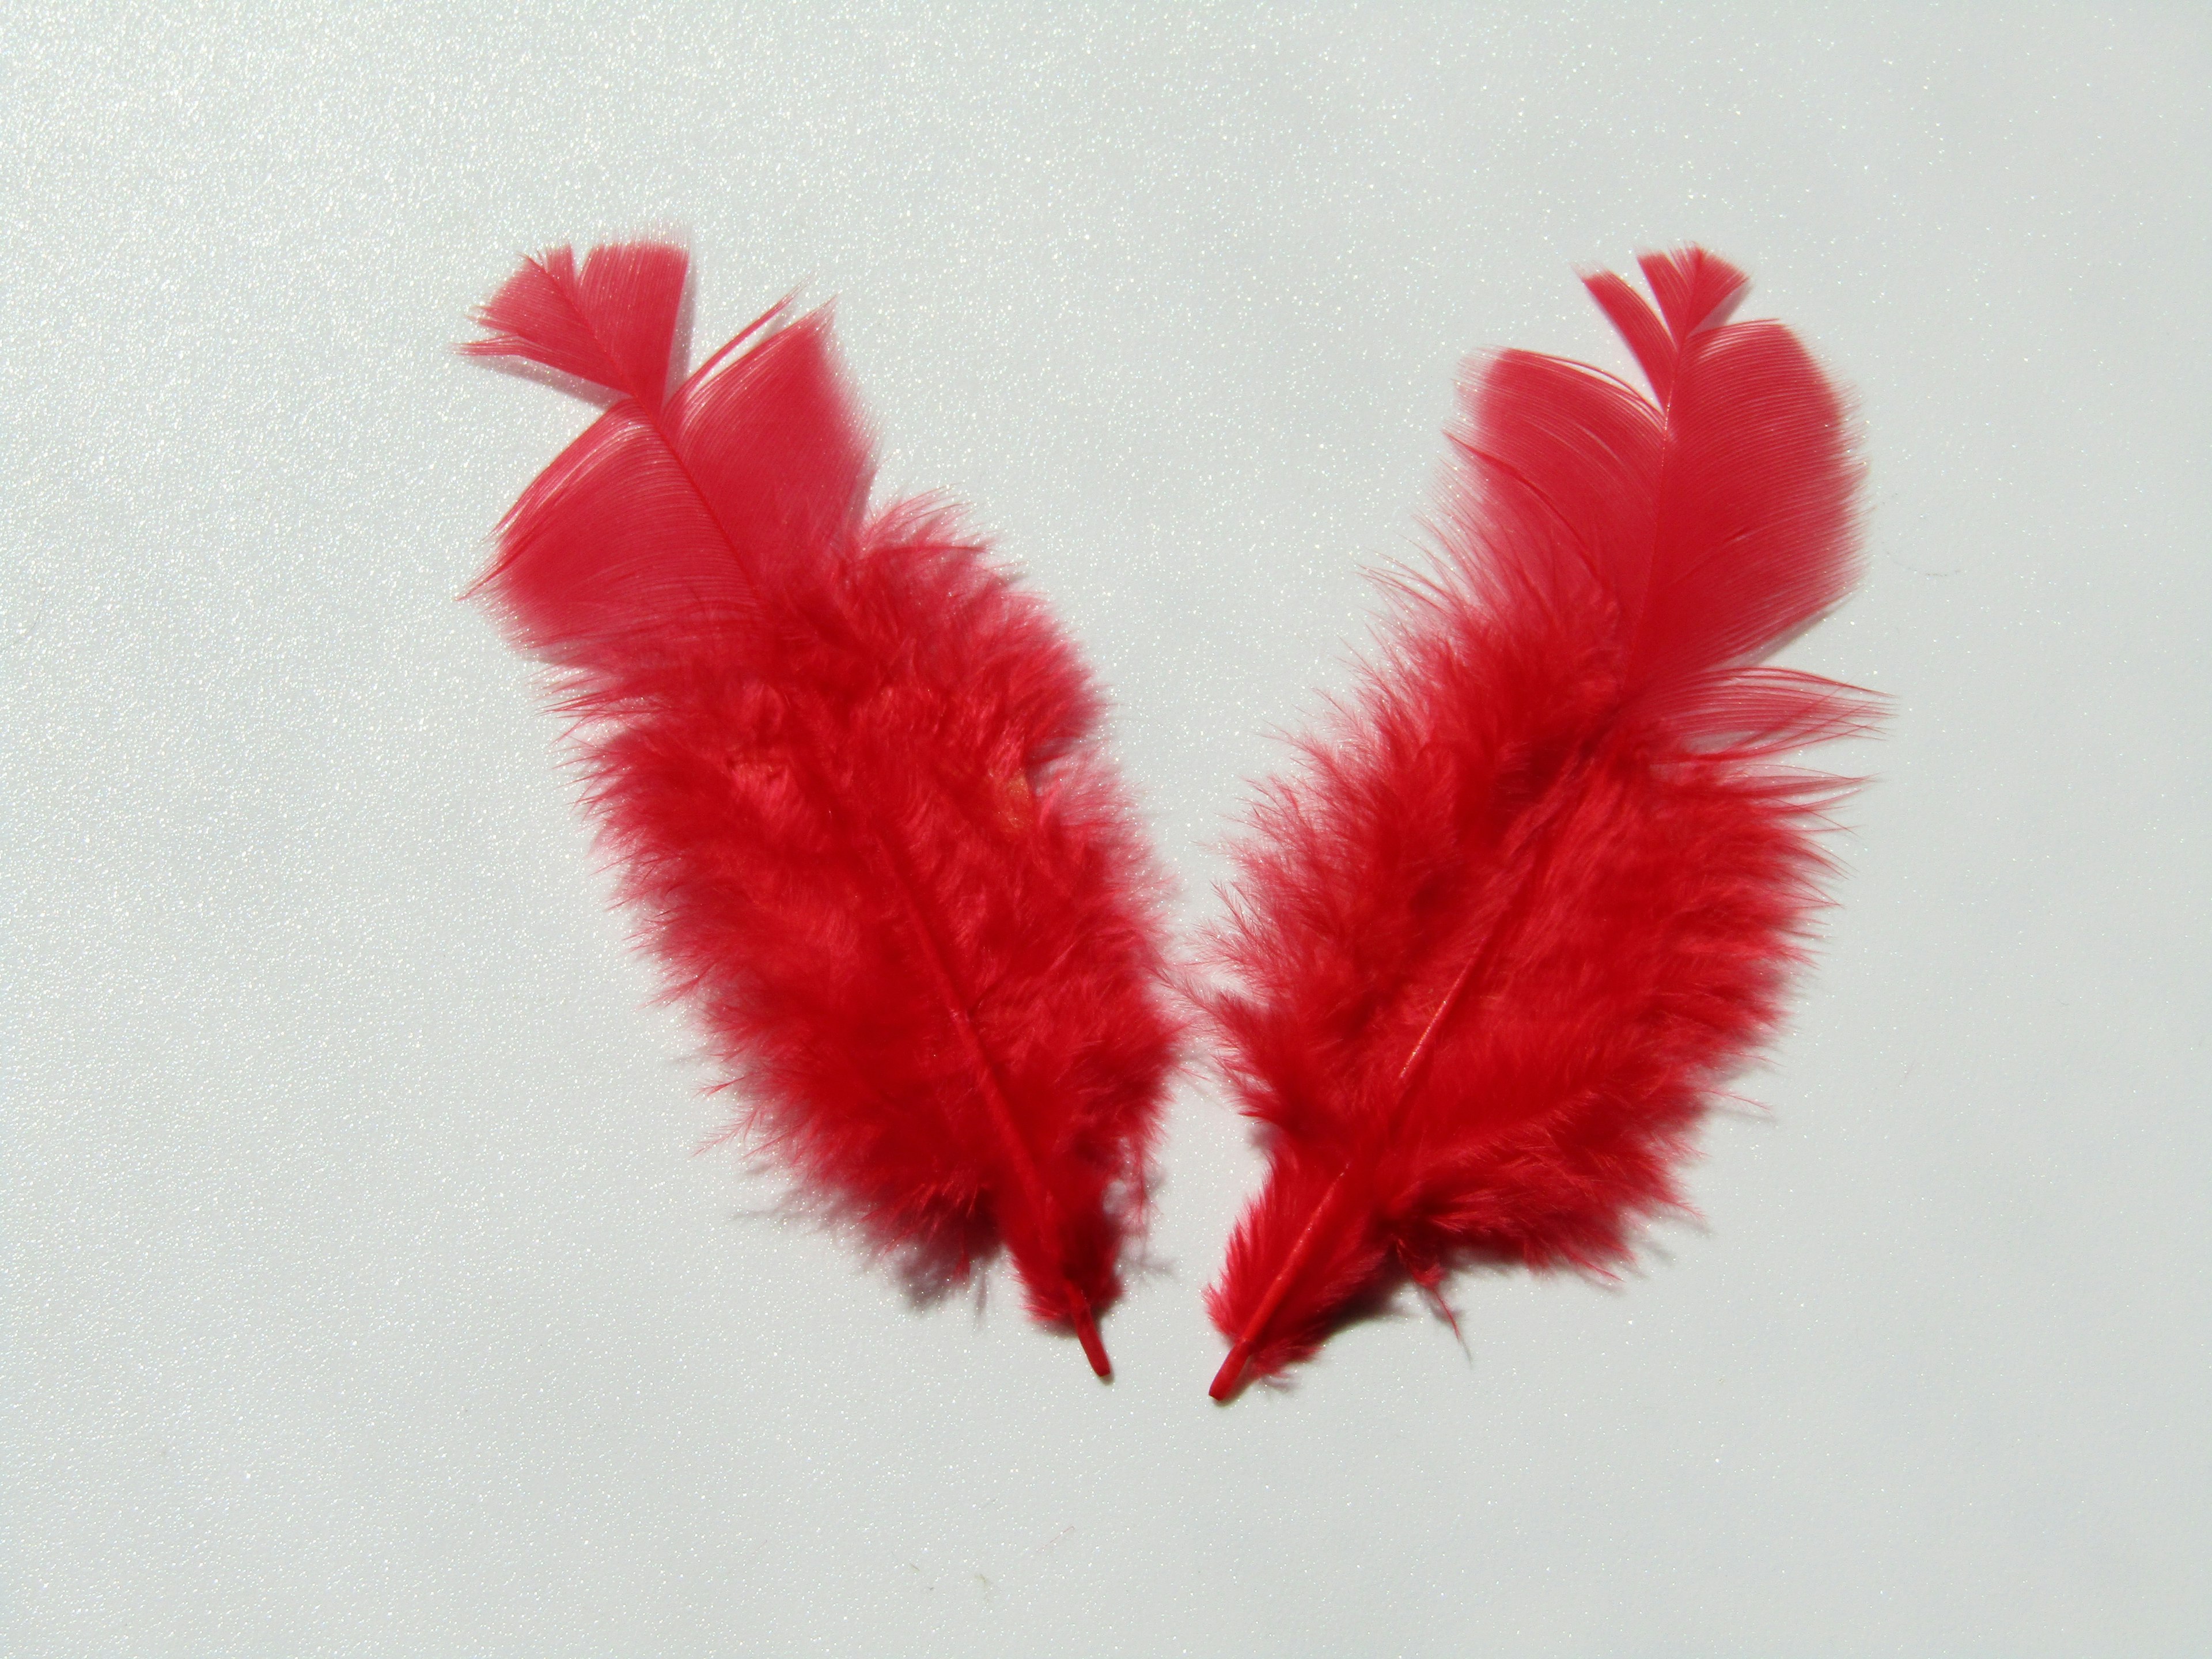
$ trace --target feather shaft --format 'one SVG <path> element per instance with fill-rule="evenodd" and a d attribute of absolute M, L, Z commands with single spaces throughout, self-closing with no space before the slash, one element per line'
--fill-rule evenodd
<path fill-rule="evenodd" d="M 977 1095 L 983 1102 L 1028 1211 L 1028 1231 L 1044 1241 L 1059 1233 L 1057 1208 L 1009 1105 L 1000 1065 L 992 1054 L 975 1022 L 972 1000 L 959 984 L 938 925 L 932 921 L 913 875 L 891 844 L 871 828 L 867 832 L 873 851 L 889 872 L 889 885 L 897 893 L 949 1022 L 973 1066 Z M 1111 1378 L 1112 1368 L 1087 1299 L 1063 1266 L 1058 1278 L 1066 1315 L 1095 1374 L 1103 1380 Z"/>
<path fill-rule="evenodd" d="M 1233 1397 L 1255 1349 L 1316 1249 L 1332 1229 L 1355 1223 L 1342 1201 L 1349 1186 L 1364 1185 L 1389 1139 L 1401 1130 L 1407 1101 L 1434 1048 L 1438 1033 L 1462 1010 L 1469 986 L 1487 984 L 1526 915 L 1553 842 L 1547 830 L 1571 807 L 1583 768 L 1578 763 L 1548 792 L 1544 809 L 1528 816 L 1516 833 L 1534 853 L 1535 865 L 1522 879 L 1498 883 L 1511 913 L 1480 929 L 1479 942 L 1462 961 L 1397 1070 L 1389 1108 L 1360 1146 L 1352 1164 L 1332 1176 L 1261 1299 L 1243 1327 L 1208 1390 L 1218 1402 Z M 1519 861 L 1518 850 L 1501 860 L 1509 874 Z M 1360 1180 L 1347 1182 L 1354 1170 Z"/>

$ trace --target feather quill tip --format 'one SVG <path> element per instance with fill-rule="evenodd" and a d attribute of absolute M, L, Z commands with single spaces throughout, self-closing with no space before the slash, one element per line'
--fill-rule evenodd
<path fill-rule="evenodd" d="M 1111 1381 L 1113 1375 L 1111 1364 L 1088 1305 L 1079 1303 L 1072 1315 L 1072 1322 L 1085 1358 L 1097 1376 L 1103 1381 Z"/>
<path fill-rule="evenodd" d="M 1208 1391 L 1210 1397 L 1218 1403 L 1225 1404 L 1233 1400 L 1240 1389 L 1251 1352 L 1250 1342 L 1240 1339 L 1231 1347 L 1213 1379 Z"/>

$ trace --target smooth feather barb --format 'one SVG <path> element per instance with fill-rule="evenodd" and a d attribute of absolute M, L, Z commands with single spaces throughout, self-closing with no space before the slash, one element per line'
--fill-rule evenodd
<path fill-rule="evenodd" d="M 1839 601 L 1854 580 L 1856 475 L 1841 400 L 1790 331 L 1774 322 L 1727 323 L 1746 278 L 1692 247 L 1640 260 L 1658 309 L 1610 272 L 1585 280 L 1650 382 L 1651 398 L 1586 365 L 1509 349 L 1492 356 L 1466 383 L 1431 576 L 1397 579 L 1384 646 L 1358 698 L 1303 745 L 1303 769 L 1265 793 L 1237 853 L 1237 882 L 1212 954 L 1228 980 L 1206 999 L 1244 1110 L 1259 1122 L 1271 1170 L 1235 1232 L 1208 1308 L 1231 1346 L 1210 1392 L 1226 1401 L 1248 1376 L 1273 1376 L 1410 1279 L 1438 1304 L 1446 1275 L 1478 1262 L 1603 1270 L 1626 1257 L 1639 1219 L 1679 1201 L 1671 1173 L 1712 1091 L 1774 1028 L 1826 866 L 1813 836 L 1846 782 L 1782 767 L 1786 750 L 1871 729 L 1877 707 L 1868 693 L 1758 661 Z"/>
<path fill-rule="evenodd" d="M 526 361 L 611 404 L 527 489 L 501 526 L 499 555 L 481 583 L 520 645 L 555 665 L 605 836 L 673 988 L 690 1001 L 744 1103 L 739 1119 L 794 1172 L 797 1195 L 858 1226 L 926 1294 L 958 1283 L 1003 1247 L 1040 1322 L 1075 1334 L 1097 1375 L 1111 1374 L 1096 1321 L 1115 1300 L 1145 1201 L 1146 1164 L 1178 1033 L 1160 995 L 1157 879 L 1131 811 L 1097 747 L 1102 702 L 1066 638 L 940 506 L 914 500 L 870 512 L 871 451 L 832 354 L 829 314 L 774 308 L 670 390 L 688 258 L 679 248 L 646 241 L 530 259 L 477 315 L 491 335 L 465 351 Z"/>

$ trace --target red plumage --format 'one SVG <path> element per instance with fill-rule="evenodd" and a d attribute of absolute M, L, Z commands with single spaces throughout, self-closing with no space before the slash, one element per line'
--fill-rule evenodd
<path fill-rule="evenodd" d="M 871 452 L 834 359 L 825 311 L 787 322 L 779 305 L 671 392 L 667 384 L 687 264 L 678 248 L 643 242 L 530 260 L 478 315 L 493 336 L 465 350 L 525 359 L 615 395 L 602 416 L 532 483 L 502 524 L 500 555 L 483 581 L 519 644 L 556 665 L 607 838 L 653 946 L 747 1101 L 742 1120 L 786 1160 L 803 1195 L 860 1227 L 924 1291 L 955 1283 L 1003 1246 L 1041 1322 L 1075 1332 L 1100 1376 L 1109 1371 L 1094 1321 L 1117 1297 L 1176 1036 L 1159 995 L 1156 880 L 1129 807 L 1096 745 L 1101 702 L 1066 638 L 940 507 L 913 501 L 870 513 Z"/>
<path fill-rule="evenodd" d="M 1601 1269 L 1626 1256 L 1638 1220 L 1676 1201 L 1670 1170 L 1715 1086 L 1774 1029 L 1824 864 L 1811 836 L 1843 784 L 1775 766 L 1782 751 L 1869 727 L 1873 699 L 1838 684 L 1754 663 L 1840 599 L 1854 580 L 1856 477 L 1840 399 L 1791 332 L 1775 322 L 1724 323 L 1745 285 L 1741 272 L 1695 248 L 1641 260 L 1659 314 L 1611 273 L 1587 282 L 1650 380 L 1656 402 L 1588 366 L 1509 349 L 1489 359 L 1466 385 L 1432 577 L 1400 581 L 1381 661 L 1329 728 L 1303 744 L 1303 770 L 1266 793 L 1237 854 L 1238 880 L 1214 955 L 1234 981 L 1206 999 L 1245 1111 L 1261 1124 L 1271 1172 L 1237 1230 L 1208 1309 L 1232 1346 L 1212 1392 L 1229 1399 L 1244 1374 L 1275 1374 L 1409 1279 L 1434 1297 L 1452 1269 L 1481 1261 Z"/>

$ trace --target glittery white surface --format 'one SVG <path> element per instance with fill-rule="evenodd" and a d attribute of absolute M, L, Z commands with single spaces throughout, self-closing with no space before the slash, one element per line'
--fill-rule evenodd
<path fill-rule="evenodd" d="M 2207 1118 L 2212 382 L 2206 300 L 2212 23 L 2201 8 L 1545 8 L 994 9 L 566 9 L 293 5 L 10 9 L 0 125 L 0 592 L 5 599 L 4 1650 L 19 1655 L 2198 1654 L 2212 1619 Z M 455 359 L 465 315 L 528 249 L 647 228 L 690 235 L 703 344 L 799 280 L 831 295 L 896 487 L 957 495 L 1062 610 L 1114 690 L 1121 757 L 1201 917 L 1229 813 L 1364 630 L 1361 562 L 1409 551 L 1461 356 L 1502 342 L 1622 362 L 1571 268 L 1694 237 L 1733 257 L 1860 397 L 1875 503 L 1866 591 L 1794 659 L 1893 694 L 1900 709 L 1838 849 L 1850 870 L 1792 1030 L 1691 1176 L 1704 1224 L 1669 1227 L 1620 1287 L 1495 1277 L 1465 1287 L 1466 1348 L 1419 1315 L 1346 1333 L 1286 1395 L 1207 1402 L 1218 1346 L 1197 1301 L 1256 1162 L 1209 1090 L 1176 1100 L 1151 1279 L 1112 1316 L 1110 1389 L 1004 1296 L 920 1312 L 836 1242 L 780 1224 L 729 1154 L 690 1155 L 720 1116 L 680 1018 L 649 1008 L 521 665 L 456 595 L 501 510 L 584 417 L 578 405 Z"/>

